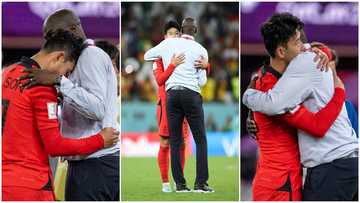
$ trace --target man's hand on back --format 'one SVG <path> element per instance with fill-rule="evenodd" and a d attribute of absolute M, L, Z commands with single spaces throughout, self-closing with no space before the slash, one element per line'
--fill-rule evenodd
<path fill-rule="evenodd" d="M 322 71 L 328 71 L 329 69 L 329 61 L 330 63 L 328 56 L 320 49 L 316 47 L 313 47 L 312 50 L 316 55 L 316 57 L 314 59 L 315 62 L 318 61 L 318 65 L 317 67 Z"/>
<path fill-rule="evenodd" d="M 19 81 L 28 79 L 26 82 L 21 85 L 24 89 L 34 87 L 32 86 L 41 85 L 49 86 L 54 85 L 58 82 L 57 79 L 60 76 L 56 73 L 45 70 L 39 69 L 29 69 L 31 70 L 26 69 L 22 71 L 28 74 L 26 74 L 18 78 Z"/>
<path fill-rule="evenodd" d="M 315 59 L 314 57 L 314 62 L 318 61 L 319 59 L 318 65 L 317 67 L 322 71 L 326 71 L 326 73 L 329 69 L 329 64 L 330 60 L 327 54 L 320 48 L 318 47 L 326 47 L 326 45 L 320 42 L 313 42 L 309 45 L 311 45 L 311 51 L 313 51 L 316 55 Z"/>
<path fill-rule="evenodd" d="M 183 63 L 184 63 L 185 59 L 185 55 L 186 54 L 182 53 L 178 55 L 176 55 L 174 54 L 171 59 L 171 65 L 172 63 L 175 67 Z"/>
<path fill-rule="evenodd" d="M 248 115 L 246 121 L 246 128 L 248 132 L 251 136 L 252 138 L 257 139 L 256 133 L 258 132 L 257 126 L 253 116 L 253 112 L 250 110 L 249 109 Z M 248 89 L 256 89 L 256 82 L 258 78 L 258 76 L 257 72 L 256 72 L 251 75 L 251 77 L 250 82 L 247 88 Z"/>
<path fill-rule="evenodd" d="M 253 112 L 250 110 L 249 110 L 247 119 L 246 120 L 246 128 L 248 132 L 251 136 L 252 138 L 257 139 L 256 133 L 258 132 L 257 126 L 253 116 Z"/>
<path fill-rule="evenodd" d="M 104 146 L 105 148 L 110 147 L 116 144 L 119 140 L 119 132 L 112 128 L 108 128 L 110 127 L 102 129 L 100 133 L 104 141 Z"/>
<path fill-rule="evenodd" d="M 256 89 L 256 82 L 258 78 L 258 74 L 257 73 L 253 73 L 255 74 L 252 74 L 249 85 L 248 85 L 247 89 Z"/>
<path fill-rule="evenodd" d="M 208 61 L 205 57 L 201 56 L 200 55 L 200 59 L 195 60 L 194 67 L 196 68 L 203 69 L 207 69 L 208 65 Z"/>

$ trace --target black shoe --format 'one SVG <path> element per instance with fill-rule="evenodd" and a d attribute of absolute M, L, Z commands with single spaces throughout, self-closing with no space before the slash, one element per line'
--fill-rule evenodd
<path fill-rule="evenodd" d="M 191 192 L 191 188 L 190 190 L 186 185 L 187 184 L 177 184 L 176 187 L 176 192 L 179 193 L 184 193 Z"/>
<path fill-rule="evenodd" d="M 194 190 L 194 192 L 203 193 L 211 193 L 215 191 L 213 189 L 209 187 L 207 183 L 203 183 L 205 184 L 195 184 L 193 192 Z"/>

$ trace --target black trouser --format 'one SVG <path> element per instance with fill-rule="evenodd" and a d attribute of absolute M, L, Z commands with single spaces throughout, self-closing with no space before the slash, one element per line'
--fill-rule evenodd
<path fill-rule="evenodd" d="M 166 105 L 170 140 L 171 162 L 172 175 L 176 184 L 185 184 L 186 182 L 181 165 L 180 156 L 180 149 L 183 143 L 182 128 L 184 117 L 187 119 L 196 145 L 196 177 L 195 184 L 203 184 L 207 182 L 208 176 L 207 142 L 205 132 L 204 115 L 202 104 L 202 98 L 200 94 L 194 91 L 187 89 L 181 90 L 167 90 L 167 101 Z"/>
<path fill-rule="evenodd" d="M 358 157 L 354 158 L 338 159 L 330 163 L 322 164 L 318 166 L 312 168 L 308 168 L 304 186 L 303 196 L 303 200 L 310 201 L 317 201 L 342 200 L 353 201 L 358 199 Z"/>
<path fill-rule="evenodd" d="M 84 160 L 76 161 L 68 161 L 68 168 L 65 191 L 65 201 L 119 201 L 120 197 L 119 190 L 119 156 L 108 155 L 98 158 L 93 158 Z"/>

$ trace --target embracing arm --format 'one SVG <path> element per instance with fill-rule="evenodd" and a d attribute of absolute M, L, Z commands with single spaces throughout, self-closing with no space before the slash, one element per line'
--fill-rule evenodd
<path fill-rule="evenodd" d="M 275 115 L 284 113 L 295 107 L 311 94 L 313 85 L 315 82 L 319 82 L 321 77 L 321 73 L 319 73 L 316 67 L 316 64 L 313 60 L 315 55 L 307 52 L 296 57 L 288 66 L 282 77 L 278 81 L 272 90 L 264 93 L 260 91 L 253 89 L 249 89 L 244 93 L 243 98 L 243 103 L 249 108 L 254 111 L 261 112 L 268 115 Z"/>
<path fill-rule="evenodd" d="M 206 62 L 206 67 L 203 67 L 199 69 L 196 70 L 198 70 L 197 73 L 199 78 L 198 82 L 200 87 L 202 87 L 206 84 L 207 80 L 207 70 L 211 69 L 210 68 L 210 64 L 208 62 L 209 58 L 208 57 L 208 53 L 206 49 L 204 48 L 202 48 L 202 53 L 200 57 L 201 58 L 197 60 L 197 62 L 201 62 L 201 61 L 203 62 L 198 64 L 202 64 L 202 67 Z"/>
<path fill-rule="evenodd" d="M 156 46 L 152 48 L 147 51 L 146 52 L 144 56 L 144 60 L 147 61 L 151 61 L 161 58 L 161 54 L 165 46 L 166 46 L 165 43 L 166 40 L 163 41 Z"/>
<path fill-rule="evenodd" d="M 171 63 L 170 63 L 165 71 L 164 70 L 162 59 L 157 59 L 153 64 L 153 71 L 158 85 L 161 86 L 165 84 L 165 83 L 171 75 L 176 67 L 180 64 L 184 63 L 185 57 L 184 53 L 177 55 L 174 54 L 171 59 Z"/>
<path fill-rule="evenodd" d="M 282 115 L 283 120 L 289 124 L 314 136 L 319 138 L 323 137 L 332 125 L 338 116 L 342 109 L 345 99 L 345 90 L 339 87 L 335 89 L 334 94 L 332 98 L 326 106 L 319 111 L 315 113 L 309 111 L 301 104 L 295 112 L 289 113 Z"/>
<path fill-rule="evenodd" d="M 34 108 L 35 117 L 43 144 L 46 151 L 49 155 L 54 156 L 82 155 L 90 154 L 103 148 L 104 146 L 104 140 L 100 134 L 93 135 L 86 138 L 76 139 L 67 138 L 63 137 L 60 133 L 59 124 L 56 116 L 57 102 L 56 92 L 53 88 L 49 87 L 39 87 L 33 90 L 32 100 Z"/>
<path fill-rule="evenodd" d="M 105 101 L 107 89 L 107 75 L 109 71 L 112 71 L 111 67 L 111 62 L 110 58 L 97 47 L 87 47 L 81 55 L 78 61 L 76 68 L 77 73 L 81 76 L 80 84 L 75 84 L 67 78 L 63 76 L 61 80 L 60 90 L 64 97 L 64 101 L 68 103 L 75 109 L 80 113 L 87 117 L 91 119 L 98 120 L 102 120 L 105 115 Z"/>

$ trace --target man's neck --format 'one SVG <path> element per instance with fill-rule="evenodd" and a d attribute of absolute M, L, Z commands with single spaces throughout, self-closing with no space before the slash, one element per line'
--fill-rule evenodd
<path fill-rule="evenodd" d="M 270 58 L 270 66 L 278 72 L 282 74 L 285 72 L 287 65 L 285 61 L 275 58 Z"/>
<path fill-rule="evenodd" d="M 194 37 L 191 35 L 183 33 L 181 36 L 182 38 L 194 40 Z"/>
<path fill-rule="evenodd" d="M 30 58 L 32 59 L 38 63 L 41 69 L 46 69 L 47 65 L 46 67 L 47 62 L 45 60 L 43 56 L 45 54 L 43 53 L 41 51 L 37 53 Z"/>

